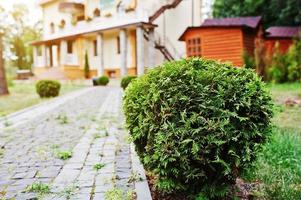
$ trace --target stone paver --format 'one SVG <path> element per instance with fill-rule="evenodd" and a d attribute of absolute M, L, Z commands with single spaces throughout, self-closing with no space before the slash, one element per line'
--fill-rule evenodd
<path fill-rule="evenodd" d="M 34 108 L 41 111 L 38 117 L 32 117 L 17 126 L 0 129 L 1 150 L 0 159 L 0 198 L 8 199 L 12 198 L 21 199 L 33 199 L 36 194 L 23 192 L 27 186 L 39 182 L 49 184 L 52 192 L 42 198 L 47 199 L 77 199 L 81 200 L 104 199 L 107 192 L 111 190 L 120 190 L 125 194 L 130 192 L 140 194 L 141 190 L 137 192 L 137 188 L 146 182 L 144 172 L 131 145 L 127 141 L 127 134 L 123 127 L 123 116 L 121 110 L 122 89 L 115 87 L 98 87 L 89 89 L 81 93 L 65 100 L 50 106 L 53 109 Z M 72 150 L 72 157 L 65 161 L 58 159 L 56 153 L 61 150 Z M 144 189 L 147 194 L 145 199 L 150 199 L 147 183 Z M 97 171 L 96 166 L 101 167 Z"/>

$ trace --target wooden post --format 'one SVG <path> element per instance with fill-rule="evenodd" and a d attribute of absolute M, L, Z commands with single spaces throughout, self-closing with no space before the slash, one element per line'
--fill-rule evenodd
<path fill-rule="evenodd" d="M 7 83 L 5 71 L 4 61 L 3 54 L 3 48 L 2 39 L 3 35 L 0 35 L 0 95 L 4 95 L 9 94 Z"/>

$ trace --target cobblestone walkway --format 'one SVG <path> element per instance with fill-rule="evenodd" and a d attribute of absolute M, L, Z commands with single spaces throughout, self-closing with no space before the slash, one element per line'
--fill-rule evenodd
<path fill-rule="evenodd" d="M 127 140 L 127 135 L 123 127 L 123 116 L 121 112 L 121 104 L 122 92 L 120 88 L 115 87 L 99 88 L 90 89 L 69 100 L 37 118 L 32 118 L 25 123 L 17 126 L 8 126 L 0 130 L 0 199 L 76 199 L 80 200 L 105 199 L 134 199 L 137 193 L 135 189 L 145 181 L 145 175 L 141 171 L 141 167 L 131 145 Z M 28 189 L 32 185 L 49 186 L 50 190 L 33 192 Z M 71 159 L 63 160 L 59 158 L 72 153 Z"/>

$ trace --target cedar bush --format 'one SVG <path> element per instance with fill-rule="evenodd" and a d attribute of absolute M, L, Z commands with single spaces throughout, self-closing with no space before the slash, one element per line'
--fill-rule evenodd
<path fill-rule="evenodd" d="M 58 96 L 61 88 L 61 84 L 57 81 L 53 80 L 41 80 L 36 83 L 36 90 L 40 97 L 43 98 L 55 97 Z"/>
<path fill-rule="evenodd" d="M 122 78 L 121 83 L 121 87 L 125 90 L 132 81 L 138 77 L 135 76 L 126 76 Z"/>
<path fill-rule="evenodd" d="M 260 78 L 251 69 L 235 68 L 227 64 L 221 64 L 213 61 L 194 58 L 175 62 L 166 63 L 152 70 L 132 83 L 126 90 L 123 104 L 127 127 L 135 144 L 139 156 L 145 168 L 155 176 L 157 188 L 164 192 L 170 192 L 185 191 L 195 195 L 200 192 L 211 199 L 227 199 L 231 187 L 234 183 L 236 178 L 242 173 L 245 168 L 251 165 L 261 147 L 268 139 L 271 131 L 270 126 L 272 114 L 272 107 L 271 98 Z"/>
<path fill-rule="evenodd" d="M 96 81 L 97 85 L 106 86 L 109 82 L 109 78 L 106 76 L 102 76 L 98 78 L 97 79 Z"/>
<path fill-rule="evenodd" d="M 84 75 L 86 79 L 88 79 L 90 75 L 90 67 L 89 62 L 88 53 L 86 50 L 85 54 L 85 58 L 84 71 Z"/>

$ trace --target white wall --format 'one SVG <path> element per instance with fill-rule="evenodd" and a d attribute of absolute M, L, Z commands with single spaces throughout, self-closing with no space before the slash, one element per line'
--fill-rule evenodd
<path fill-rule="evenodd" d="M 61 20 L 65 20 L 66 24 L 66 25 L 71 23 L 71 18 L 72 20 L 71 14 L 59 12 L 59 3 L 67 1 L 65 0 L 61 0 L 59 1 L 55 1 L 51 3 L 47 4 L 43 7 L 43 31 L 44 29 L 43 35 L 44 33 L 44 38 L 47 36 L 49 36 L 51 32 L 50 28 L 50 24 L 53 23 L 54 23 L 55 31 L 56 33 L 60 31 L 59 25 L 61 21 Z"/>

